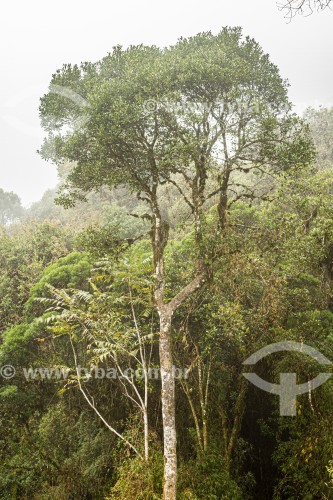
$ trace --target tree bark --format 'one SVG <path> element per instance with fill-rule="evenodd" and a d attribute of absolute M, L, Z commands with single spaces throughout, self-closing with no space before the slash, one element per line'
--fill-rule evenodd
<path fill-rule="evenodd" d="M 176 447 L 177 443 L 175 413 L 175 387 L 171 340 L 171 315 L 169 311 L 159 311 L 160 317 L 160 337 L 159 348 L 161 375 L 162 393 L 162 410 L 164 441 L 164 457 L 165 461 L 164 476 L 164 481 L 163 500 L 176 500 L 177 472 L 177 452 Z"/>

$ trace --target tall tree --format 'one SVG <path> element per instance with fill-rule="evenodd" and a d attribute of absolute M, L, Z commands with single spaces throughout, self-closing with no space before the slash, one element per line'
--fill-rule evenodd
<path fill-rule="evenodd" d="M 218 213 L 215 236 L 222 239 L 226 227 L 228 210 L 234 201 L 241 198 L 252 200 L 259 196 L 266 196 L 265 178 L 304 165 L 312 158 L 312 145 L 303 123 L 291 113 L 287 95 L 287 84 L 280 77 L 276 67 L 253 39 L 243 38 L 240 28 L 224 28 L 216 37 L 209 32 L 187 39 L 181 39 L 175 46 L 162 50 L 155 47 L 137 46 L 126 50 L 116 47 L 112 53 L 96 64 L 84 63 L 80 67 L 67 65 L 53 75 L 49 93 L 42 98 L 40 109 L 42 124 L 49 133 L 41 151 L 42 155 L 58 164 L 70 160 L 73 164 L 58 200 L 65 206 L 70 206 L 87 193 L 104 185 L 109 187 L 125 185 L 147 204 L 147 212 L 141 216 L 151 222 L 150 232 L 155 273 L 153 301 L 160 318 L 159 348 L 162 385 L 162 407 L 164 434 L 164 500 L 176 499 L 177 469 L 175 406 L 175 389 L 172 348 L 172 319 L 177 308 L 209 280 L 211 266 L 217 251 L 205 230 L 204 207 L 211 198 L 215 199 Z M 169 237 L 169 225 L 161 211 L 160 188 L 166 184 L 175 185 L 192 212 L 197 267 L 188 271 L 187 279 L 178 291 L 168 290 L 168 270 L 165 264 L 165 250 Z M 53 92 L 54 87 L 67 89 L 85 98 L 85 105 L 75 106 L 66 92 Z"/>

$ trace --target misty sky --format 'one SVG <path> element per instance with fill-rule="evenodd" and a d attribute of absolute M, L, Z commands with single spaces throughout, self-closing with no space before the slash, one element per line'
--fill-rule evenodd
<path fill-rule="evenodd" d="M 38 200 L 46 189 L 55 186 L 57 181 L 55 167 L 41 160 L 36 152 L 42 142 L 43 132 L 39 126 L 38 112 L 39 98 L 46 91 L 52 74 L 65 63 L 79 63 L 83 61 L 95 61 L 106 55 L 116 44 L 126 45 L 143 43 L 164 46 L 174 43 L 181 36 L 190 36 L 202 31 L 218 32 L 222 26 L 242 26 L 245 33 L 255 38 L 278 66 L 283 77 L 288 78 L 291 85 L 290 97 L 298 112 L 302 112 L 306 106 L 333 105 L 332 67 L 333 39 L 333 12 L 327 11 L 307 17 L 298 16 L 289 25 L 276 7 L 275 0 L 167 0 L 163 2 L 156 0 L 127 0 L 117 1 L 95 0 L 91 2 L 84 0 L 59 0 L 55 2 L 17 0 L 11 3 L 3 1 L 0 8 L 0 40 L 1 62 L 0 97 L 0 135 L 1 139 L 0 188 L 18 193 L 25 205 Z"/>

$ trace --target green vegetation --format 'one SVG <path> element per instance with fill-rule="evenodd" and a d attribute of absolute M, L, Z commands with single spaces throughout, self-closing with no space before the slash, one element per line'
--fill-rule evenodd
<path fill-rule="evenodd" d="M 279 416 L 279 397 L 260 390 L 245 379 L 243 361 L 260 348 L 279 341 L 303 342 L 333 360 L 333 230 L 332 109 L 307 110 L 303 119 L 292 113 L 286 84 L 255 40 L 242 37 L 241 29 L 224 28 L 216 37 L 206 32 L 163 50 L 142 46 L 122 50 L 119 46 L 100 62 L 65 67 L 55 73 L 51 82 L 83 96 L 87 106 L 78 108 L 68 97 L 50 92 L 41 99 L 41 120 L 48 134 L 40 153 L 57 164 L 61 183 L 58 194 L 51 191 L 19 217 L 3 218 L 0 239 L 1 284 L 0 329 L 0 367 L 13 366 L 17 373 L 0 372 L 0 499 L 96 499 L 189 500 L 314 499 L 333 498 L 332 380 L 297 397 L 296 417 Z M 298 352 L 275 353 L 257 363 L 254 371 L 267 381 L 279 383 L 279 373 L 297 372 L 299 384 L 310 380 L 323 370 L 316 361 Z"/>

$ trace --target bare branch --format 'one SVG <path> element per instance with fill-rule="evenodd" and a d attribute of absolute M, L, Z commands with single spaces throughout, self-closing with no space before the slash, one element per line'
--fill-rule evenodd
<path fill-rule="evenodd" d="M 285 18 L 290 21 L 295 15 L 300 14 L 306 16 L 311 15 L 314 11 L 318 12 L 330 7 L 331 0 L 287 0 L 283 3 L 278 3 L 278 9 L 285 12 Z"/>
<path fill-rule="evenodd" d="M 84 397 L 89 405 L 95 412 L 108 429 L 116 435 L 122 440 L 143 460 L 142 456 L 134 446 L 122 435 L 107 422 L 97 409 L 93 400 L 91 401 L 84 390 L 81 383 L 79 370 L 78 368 L 77 357 L 74 345 L 70 335 L 70 341 L 72 348 L 77 376 L 79 388 Z"/>

